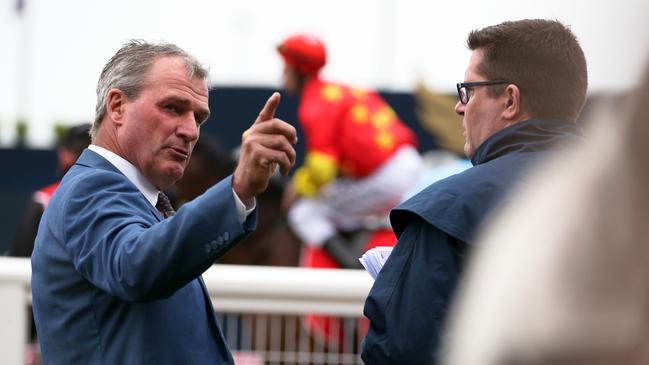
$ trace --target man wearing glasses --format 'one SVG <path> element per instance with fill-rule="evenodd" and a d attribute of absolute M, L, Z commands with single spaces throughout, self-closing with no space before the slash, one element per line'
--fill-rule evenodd
<path fill-rule="evenodd" d="M 466 171 L 435 183 L 393 210 L 390 216 L 393 229 L 399 240 L 392 253 L 376 280 L 365 303 L 364 313 L 370 320 L 369 331 L 363 343 L 362 357 L 365 364 L 433 364 L 444 360 L 438 350 L 448 307 L 480 224 L 517 181 L 523 179 L 533 162 L 580 136 L 580 127 L 575 123 L 585 101 L 587 85 L 587 72 L 584 54 L 576 38 L 569 29 L 557 21 L 539 20 L 524 20 L 504 23 L 470 32 L 467 45 L 472 51 L 464 82 L 456 84 L 459 98 L 454 111 L 463 116 L 465 142 L 464 151 L 474 166 Z"/>

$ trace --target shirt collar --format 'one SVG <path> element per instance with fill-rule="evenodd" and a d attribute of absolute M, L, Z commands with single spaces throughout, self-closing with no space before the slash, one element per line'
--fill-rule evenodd
<path fill-rule="evenodd" d="M 158 189 L 150 183 L 142 173 L 133 165 L 122 157 L 106 149 L 93 144 L 92 144 L 87 148 L 100 155 L 112 164 L 136 186 L 150 203 L 155 207 L 158 197 Z"/>

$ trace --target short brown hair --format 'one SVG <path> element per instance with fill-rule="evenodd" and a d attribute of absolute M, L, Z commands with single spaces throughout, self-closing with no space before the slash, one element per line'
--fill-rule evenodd
<path fill-rule="evenodd" d="M 587 85 L 587 68 L 584 54 L 576 38 L 569 28 L 557 21 L 538 19 L 528 19 L 517 21 L 511 21 L 473 31 L 469 34 L 467 42 L 469 48 L 474 51 L 480 49 L 483 53 L 483 59 L 477 70 L 482 76 L 492 80 L 506 80 L 518 86 L 521 93 L 521 102 L 525 111 L 533 118 L 576 120 L 585 102 Z"/>

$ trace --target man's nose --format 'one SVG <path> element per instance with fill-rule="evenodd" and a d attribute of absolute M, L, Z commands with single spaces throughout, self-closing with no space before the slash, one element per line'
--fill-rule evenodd
<path fill-rule="evenodd" d="M 458 101 L 455 106 L 454 111 L 458 114 L 463 116 L 466 105 L 461 103 L 462 102 Z"/>
<path fill-rule="evenodd" d="M 195 141 L 198 137 L 199 130 L 199 126 L 192 112 L 187 114 L 184 118 L 183 117 L 181 122 L 176 129 L 176 133 L 184 139 L 188 141 Z"/>

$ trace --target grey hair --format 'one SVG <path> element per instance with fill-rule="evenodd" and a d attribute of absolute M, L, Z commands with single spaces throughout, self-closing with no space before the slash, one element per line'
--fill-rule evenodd
<path fill-rule="evenodd" d="M 97 86 L 97 100 L 94 123 L 89 131 L 93 141 L 99 128 L 106 111 L 107 96 L 111 89 L 118 89 L 124 92 L 129 99 L 137 98 L 143 86 L 147 74 L 154 61 L 160 57 L 180 57 L 184 59 L 189 77 L 202 79 L 207 83 L 209 71 L 194 58 L 178 46 L 167 43 L 151 43 L 141 40 L 131 40 L 122 46 L 103 68 Z"/>

